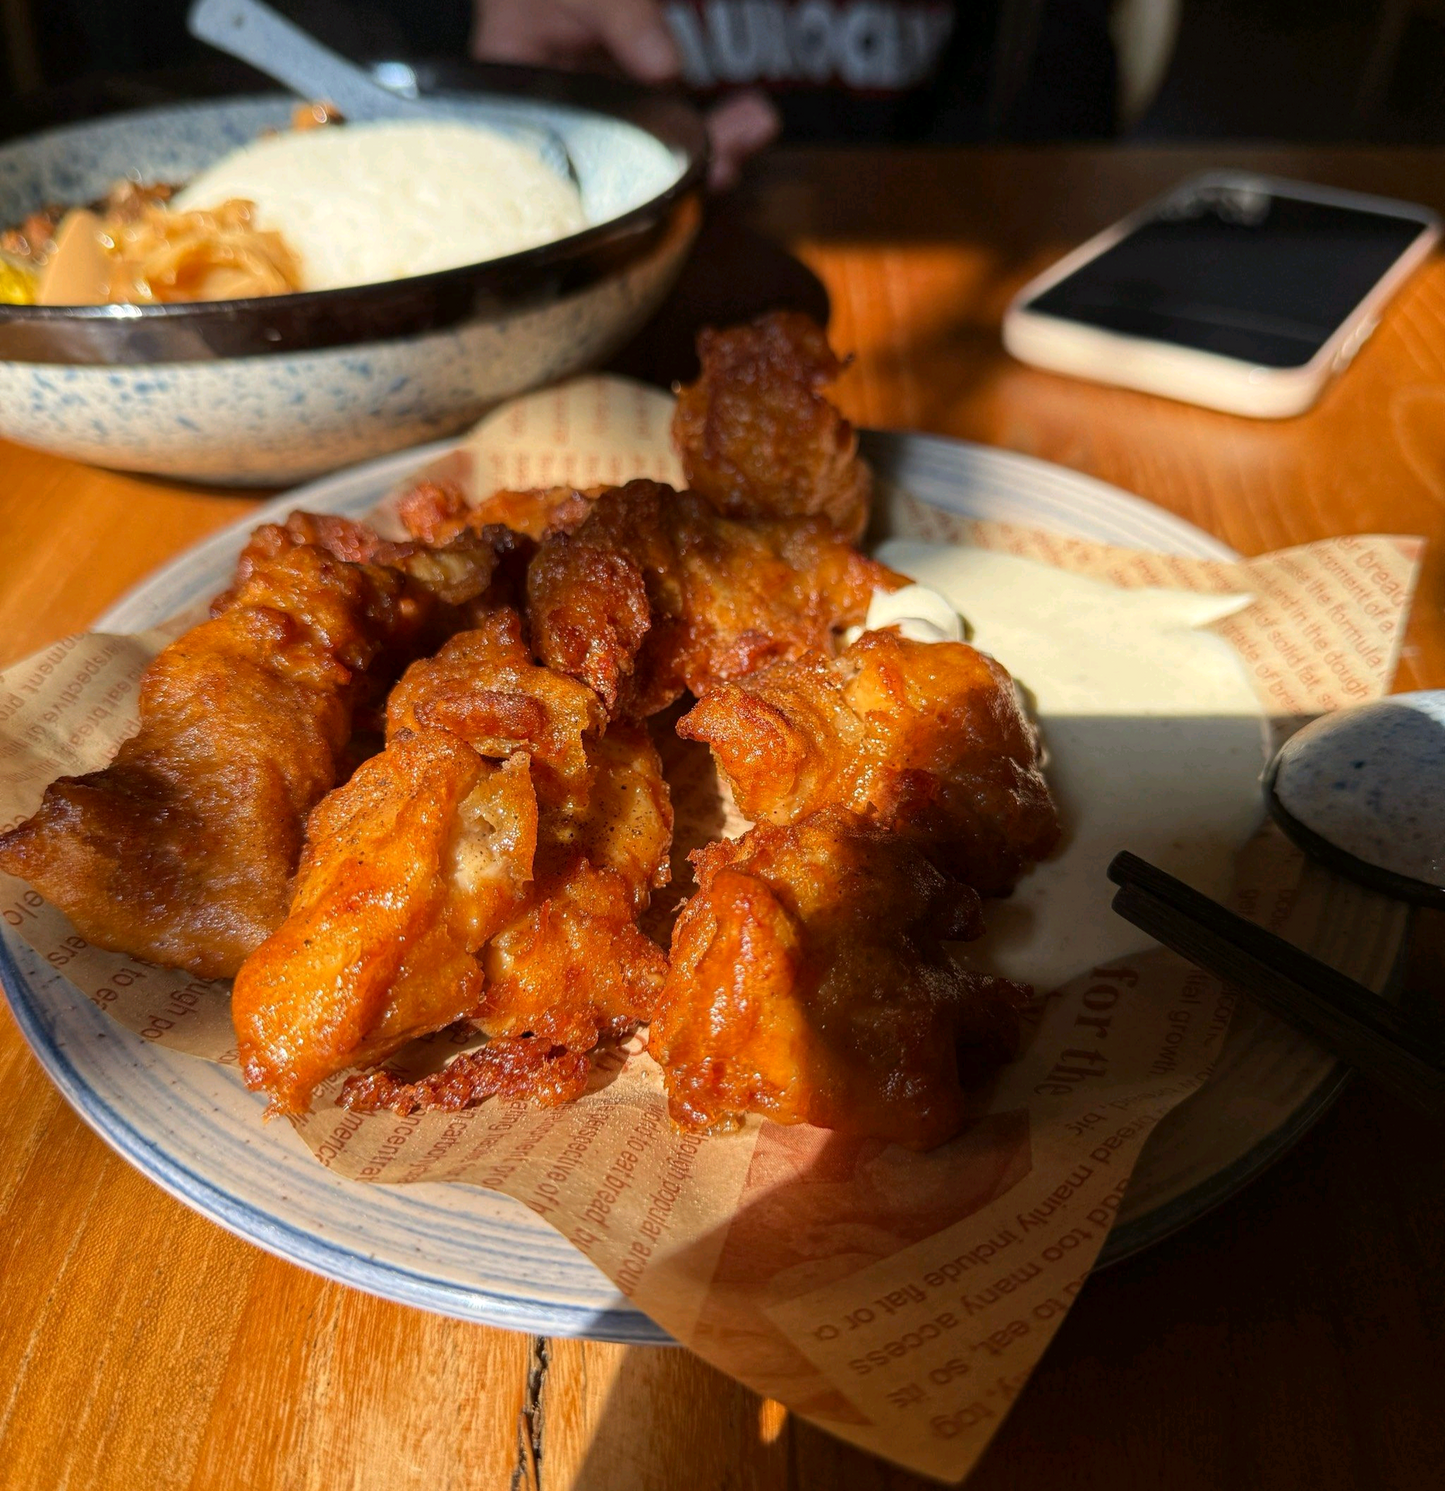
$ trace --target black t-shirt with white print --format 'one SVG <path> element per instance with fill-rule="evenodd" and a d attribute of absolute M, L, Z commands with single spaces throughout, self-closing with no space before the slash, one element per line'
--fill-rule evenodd
<path fill-rule="evenodd" d="M 783 112 L 786 138 L 820 140 L 971 140 L 990 137 L 1040 139 L 1107 135 L 1113 128 L 1113 55 L 1106 27 L 1110 0 L 661 0 L 678 46 L 688 84 L 703 103 L 743 86 L 762 87 Z M 146 84 L 127 85 L 125 75 L 215 60 L 215 54 L 187 36 L 183 19 L 190 0 L 149 0 L 145 6 L 117 5 L 110 0 L 47 0 L 35 10 L 37 46 L 45 81 L 53 87 L 77 78 L 120 79 L 110 87 L 120 107 L 153 101 Z M 474 0 L 271 0 L 319 38 L 351 57 L 458 55 L 465 51 Z M 1000 67 L 999 35 L 1023 38 L 1010 66 Z M 0 97 L 0 126 L 12 101 Z M 1010 79 L 1001 97 L 1000 74 Z"/>
<path fill-rule="evenodd" d="M 1114 58 L 1107 30 L 1108 0 L 1022 0 L 1030 16 L 1025 60 L 1001 58 L 997 44 L 1002 6 L 993 0 L 665 0 L 665 11 L 689 88 L 706 98 L 751 85 L 766 92 L 784 115 L 786 138 L 913 139 L 1044 138 L 1109 134 L 1113 125 Z"/>

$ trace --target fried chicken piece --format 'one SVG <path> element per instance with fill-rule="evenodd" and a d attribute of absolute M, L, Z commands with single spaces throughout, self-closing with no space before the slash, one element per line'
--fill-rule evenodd
<path fill-rule="evenodd" d="M 400 542 L 387 541 L 365 522 L 333 514 L 315 514 L 297 509 L 281 524 L 262 524 L 253 533 L 238 560 L 233 588 L 216 601 L 222 606 L 258 563 L 274 558 L 300 545 L 311 545 L 349 562 L 375 564 L 404 574 L 443 607 L 462 607 L 487 593 L 500 565 L 515 554 L 531 555 L 523 537 L 497 525 L 464 527 L 433 542 L 420 540 Z M 444 625 L 434 633 L 435 642 L 456 629 L 462 617 L 439 616 Z"/>
<path fill-rule="evenodd" d="M 583 810 L 590 801 L 594 771 L 583 740 L 606 722 L 595 695 L 583 685 L 532 664 L 515 611 L 500 605 L 476 628 L 453 636 L 436 655 L 413 663 L 391 694 L 387 710 L 387 746 L 313 812 L 291 912 L 281 927 L 243 966 L 233 990 L 233 1012 L 247 1082 L 268 1092 L 282 1111 L 304 1111 L 315 1084 L 345 1067 L 381 1060 L 408 1040 L 451 1023 L 477 1006 L 484 986 L 478 951 L 531 901 L 540 808 Z"/>
<path fill-rule="evenodd" d="M 162 650 L 141 679 L 138 729 L 104 770 L 51 783 L 35 816 L 0 838 L 0 868 L 25 879 L 69 916 L 89 942 L 210 977 L 227 977 L 283 921 L 308 813 L 345 771 L 354 711 L 394 673 L 438 621 L 438 597 L 394 567 L 346 562 L 294 536 L 249 554 L 238 584 L 214 604 L 215 615 Z M 495 557 L 471 553 L 469 588 L 484 587 Z"/>
<path fill-rule="evenodd" d="M 661 950 L 636 928 L 636 917 L 649 906 L 652 891 L 666 884 L 674 817 L 660 758 L 644 728 L 618 723 L 589 746 L 596 777 L 586 807 L 545 813 L 539 833 L 533 906 L 490 942 L 484 955 L 488 986 L 476 1018 L 488 1035 L 542 1033 L 561 1044 L 587 1049 L 605 1035 L 619 1035 L 647 1018 L 667 965 Z"/>
<path fill-rule="evenodd" d="M 824 332 L 806 314 L 777 311 L 745 326 L 720 331 L 706 329 L 699 335 L 700 378 L 679 392 L 672 434 L 691 488 L 722 516 L 739 520 L 821 518 L 850 540 L 857 540 L 866 525 L 872 486 L 871 471 L 857 453 L 857 434 L 819 391 L 836 380 L 844 366 L 829 347 Z M 423 478 L 397 501 L 397 514 L 411 535 L 437 545 L 468 529 L 500 524 L 537 541 L 578 529 L 605 488 L 556 487 L 497 491 L 474 505 L 456 480 Z"/>
<path fill-rule="evenodd" d="M 557 532 L 570 531 L 583 521 L 603 487 L 581 490 L 566 486 L 515 490 L 499 490 L 474 505 L 454 482 L 424 480 L 400 497 L 396 512 L 410 535 L 433 544 L 444 542 L 469 529 L 478 530 L 491 525 L 500 525 L 537 541 Z"/>
<path fill-rule="evenodd" d="M 996 661 L 959 642 L 922 643 L 889 629 L 864 633 L 835 660 L 818 653 L 778 663 L 711 691 L 677 724 L 679 736 L 708 743 L 742 813 L 761 822 L 740 840 L 711 846 L 695 857 L 700 887 L 674 929 L 671 969 L 648 1044 L 664 1069 L 673 1116 L 692 1128 L 718 1127 L 749 1111 L 928 1149 L 956 1134 L 970 1116 L 969 1090 L 1012 1056 L 1029 991 L 1021 985 L 964 972 L 946 959 L 939 939 L 971 938 L 983 930 L 979 894 L 1001 895 L 1057 842 L 1057 817 L 1038 763 L 1037 746 L 1009 675 Z"/>
<path fill-rule="evenodd" d="M 497 1094 L 548 1104 L 571 1100 L 585 1089 L 591 1070 L 590 1056 L 602 1044 L 624 1038 L 650 1017 L 668 971 L 665 953 L 635 925 L 653 890 L 667 882 L 672 813 L 660 759 L 643 729 L 618 723 L 590 746 L 595 768 L 594 790 L 585 809 L 561 809 L 541 814 L 533 887 L 528 907 L 491 939 L 480 956 L 486 984 L 470 1016 L 491 1038 L 481 1051 L 459 1055 L 440 1072 L 410 1083 L 380 1071 L 347 1079 L 341 1102 L 357 1111 L 465 1108 Z"/>
<path fill-rule="evenodd" d="M 640 717 L 657 712 L 689 689 L 701 695 L 718 683 L 747 674 L 764 663 L 817 650 L 831 653 L 835 633 L 862 620 L 875 587 L 890 590 L 908 582 L 858 552 L 822 520 L 739 523 L 720 517 L 699 496 L 643 480 L 603 493 L 576 531 L 544 541 L 528 567 L 527 594 L 533 646 L 545 664 L 586 682 L 601 696 L 610 714 Z"/>
<path fill-rule="evenodd" d="M 463 489 L 455 481 L 424 479 L 417 482 L 400 496 L 396 505 L 397 516 L 411 536 L 429 543 L 445 542 L 466 528 L 471 505 Z"/>
<path fill-rule="evenodd" d="M 617 712 L 621 692 L 636 667 L 636 655 L 652 625 L 652 596 L 680 610 L 681 598 L 676 555 L 662 529 L 660 490 L 651 483 L 635 482 L 603 497 L 579 531 L 544 542 L 529 566 L 527 580 L 528 621 L 536 654 L 546 665 L 585 682 L 601 697 L 610 715 Z"/>
<path fill-rule="evenodd" d="M 452 637 L 436 656 L 413 663 L 388 700 L 388 746 L 313 812 L 291 912 L 280 928 L 242 967 L 233 992 L 233 1010 L 246 1078 L 286 1111 L 303 1110 L 316 1083 L 346 1066 L 381 1059 L 410 1038 L 450 1023 L 477 1005 L 484 981 L 475 955 L 531 895 L 540 802 L 562 809 L 588 803 L 593 774 L 582 737 L 605 723 L 597 698 L 585 686 L 532 664 L 515 611 L 500 605 L 476 628 Z"/>
<path fill-rule="evenodd" d="M 927 1150 L 957 1134 L 971 1115 L 970 1090 L 1014 1054 L 1028 991 L 1008 982 L 966 973 L 948 960 L 939 939 L 976 937 L 983 927 L 977 895 L 946 878 L 909 840 L 832 806 L 784 829 L 760 824 L 738 840 L 718 842 L 694 854 L 700 889 L 684 908 L 673 933 L 670 971 L 650 1029 L 649 1050 L 662 1066 L 672 1118 L 697 1131 L 728 1128 L 752 1112 L 782 1123 L 807 1123 Z"/>
<path fill-rule="evenodd" d="M 850 708 L 844 686 L 843 661 L 851 649 L 835 660 L 817 652 L 767 666 L 711 690 L 676 723 L 678 737 L 707 744 L 740 812 L 753 821 L 785 826 L 821 807 L 836 802 L 866 813 L 867 797 L 858 802 L 853 775 L 867 748 L 868 725 Z"/>
<path fill-rule="evenodd" d="M 852 541 L 860 537 L 867 523 L 872 484 L 871 471 L 858 454 L 856 432 L 819 391 L 836 380 L 844 366 L 829 347 L 824 331 L 805 314 L 779 310 L 746 325 L 725 330 L 704 329 L 697 340 L 701 376 L 679 392 L 672 433 L 688 483 L 722 515 L 736 519 L 821 517 Z"/>
<path fill-rule="evenodd" d="M 395 666 L 377 671 L 381 688 L 369 691 L 356 710 L 355 729 L 359 758 L 375 750 L 384 731 L 384 690 L 411 656 L 430 654 L 449 637 L 505 604 L 520 600 L 525 580 L 525 567 L 534 547 L 523 536 L 497 526 L 463 530 L 434 545 L 420 540 L 388 541 L 366 522 L 332 514 L 318 514 L 294 510 L 283 523 L 258 526 L 238 560 L 235 585 L 242 583 L 255 564 L 302 544 L 311 544 L 349 562 L 370 563 L 399 572 L 430 598 L 433 614 L 428 624 Z M 225 604 L 232 592 L 225 593 L 216 604 Z"/>
<path fill-rule="evenodd" d="M 337 558 L 356 563 L 371 561 L 386 542 L 371 526 L 359 520 L 335 514 L 319 514 L 297 509 L 291 512 L 283 522 L 263 524 L 254 529 L 238 560 L 234 584 L 239 585 L 247 579 L 258 563 L 273 559 L 298 546 L 307 545 L 323 549 Z"/>
<path fill-rule="evenodd" d="M 353 1075 L 344 1084 L 339 1103 L 353 1112 L 370 1113 L 390 1110 L 403 1117 L 418 1111 L 457 1111 L 477 1106 L 486 1099 L 498 1096 L 539 1106 L 552 1106 L 578 1098 L 585 1091 L 593 1069 L 589 1053 L 554 1044 L 540 1037 L 515 1037 L 488 1041 L 482 1048 L 455 1056 L 440 1070 L 414 1081 L 405 1081 L 383 1068 Z"/>
<path fill-rule="evenodd" d="M 521 618 L 512 608 L 503 606 L 484 619 L 482 626 L 455 634 L 434 657 L 415 662 L 392 691 L 387 704 L 387 738 L 405 730 L 447 730 L 485 757 L 503 759 L 520 749 L 529 752 L 538 799 L 546 807 L 586 805 L 593 775 L 583 736 L 600 734 L 607 719 L 593 690 L 570 678 L 534 664 L 522 634 Z"/>
<path fill-rule="evenodd" d="M 525 753 L 497 766 L 445 730 L 404 731 L 313 810 L 291 910 L 279 927 L 243 964 L 233 985 L 232 1010 L 246 1084 L 269 1093 L 275 1111 L 305 1112 L 315 1085 L 340 1069 L 382 1059 L 410 1039 L 450 1024 L 479 1001 L 483 974 L 473 954 L 521 905 L 530 883 L 537 832 L 537 806 Z"/>
<path fill-rule="evenodd" d="M 1040 768 L 1035 732 L 1023 713 L 1012 679 L 1000 663 L 962 643 L 913 641 L 891 628 L 864 633 L 834 661 L 817 654 L 776 664 L 711 691 L 677 725 L 679 736 L 708 743 L 742 813 L 755 820 L 784 826 L 835 803 L 915 838 L 940 867 L 987 895 L 1005 895 L 1028 866 L 1047 856 L 1059 838 L 1056 811 Z"/>
<path fill-rule="evenodd" d="M 672 815 L 660 764 L 646 735 L 625 729 L 597 740 L 606 718 L 587 686 L 532 664 L 516 612 L 500 606 L 477 628 L 454 636 L 435 657 L 414 662 L 388 701 L 388 746 L 314 810 L 290 916 L 241 968 L 233 991 L 233 1014 L 247 1083 L 267 1091 L 279 1111 L 303 1111 L 316 1084 L 343 1068 L 382 1060 L 406 1041 L 470 1015 L 499 1035 L 544 1029 L 553 1043 L 586 1052 L 602 1037 L 634 1027 L 662 983 L 664 954 L 636 930 L 635 919 L 666 870 Z"/>
<path fill-rule="evenodd" d="M 603 487 L 583 489 L 562 486 L 558 487 L 497 491 L 481 501 L 473 510 L 469 520 L 471 526 L 500 525 L 524 534 L 538 542 L 556 533 L 571 532 L 585 520 Z"/>

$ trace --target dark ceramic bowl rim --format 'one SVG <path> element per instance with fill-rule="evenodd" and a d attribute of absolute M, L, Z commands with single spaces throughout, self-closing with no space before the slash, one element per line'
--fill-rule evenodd
<path fill-rule="evenodd" d="M 517 311 L 613 275 L 667 237 L 680 209 L 699 194 L 708 166 L 708 141 L 701 117 L 685 98 L 622 81 L 522 66 L 451 61 L 427 64 L 425 93 L 489 92 L 571 107 L 628 122 L 683 156 L 683 168 L 674 183 L 635 208 L 563 238 L 502 257 L 401 279 L 277 296 L 136 306 L 0 306 L 0 361 L 39 364 L 137 365 L 239 356 L 276 355 L 396 339 Z M 165 110 L 286 98 L 271 91 L 177 101 Z M 144 109 L 104 117 L 131 118 L 162 110 Z M 167 332 L 187 345 L 166 348 Z"/>

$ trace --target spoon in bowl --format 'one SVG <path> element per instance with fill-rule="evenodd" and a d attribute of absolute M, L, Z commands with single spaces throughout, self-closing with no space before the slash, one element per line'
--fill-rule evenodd
<path fill-rule="evenodd" d="M 1394 696 L 1324 716 L 1301 729 L 1280 749 L 1264 776 L 1265 796 L 1271 815 L 1300 847 L 1330 868 L 1388 896 L 1426 907 L 1445 907 L 1445 691 Z M 1372 991 L 1133 855 L 1123 852 L 1109 865 L 1108 877 L 1121 887 L 1113 901 L 1114 910 L 1171 949 L 1242 991 L 1429 1116 L 1445 1120 L 1445 1042 Z"/>
<path fill-rule="evenodd" d="M 561 134 L 543 123 L 519 120 L 508 113 L 482 104 L 408 98 L 376 82 L 369 74 L 321 43 L 259 0 L 197 0 L 188 13 L 187 28 L 193 36 L 261 71 L 305 100 L 326 102 L 352 122 L 430 118 L 484 125 L 532 149 L 556 173 L 580 188 L 577 171 Z"/>

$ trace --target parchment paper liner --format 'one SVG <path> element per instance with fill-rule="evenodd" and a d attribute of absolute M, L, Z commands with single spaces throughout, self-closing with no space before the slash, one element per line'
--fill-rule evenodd
<path fill-rule="evenodd" d="M 323 1164 L 360 1182 L 471 1182 L 516 1196 L 590 1257 L 636 1305 L 707 1360 L 847 1440 L 924 1474 L 955 1481 L 972 1467 L 1064 1317 L 1116 1218 L 1146 1137 L 1209 1076 L 1229 1029 L 1233 1000 L 1215 980 L 1157 948 L 1076 978 L 1043 1004 L 1027 1051 L 980 1100 L 981 1120 L 953 1143 L 924 1157 L 818 1130 L 751 1123 L 739 1134 L 704 1141 L 669 1128 L 657 1069 L 643 1051 L 609 1064 L 582 1102 L 548 1112 L 492 1103 L 470 1113 L 359 1117 L 334 1106 L 329 1088 L 295 1130 Z M 1011 525 L 965 521 L 896 492 L 890 502 L 892 533 L 994 547 L 1120 584 L 1255 594 L 1253 604 L 1214 626 L 1240 653 L 1267 712 L 1282 723 L 1385 693 L 1393 670 L 1423 541 L 1399 536 L 1347 536 L 1234 563 L 1128 551 Z M 27 816 L 54 775 L 97 769 L 133 727 L 138 674 L 185 618 L 145 635 L 71 637 L 0 674 L 0 826 Z M 679 480 L 667 438 L 668 396 L 623 380 L 592 377 L 499 408 L 433 471 L 483 493 L 501 486 L 613 482 L 637 475 Z M 236 1062 L 226 988 L 89 947 L 61 915 L 20 882 L 0 875 L 0 916 L 82 992 L 140 1038 L 226 1065 Z M 1274 830 L 1264 829 L 1239 857 L 1234 903 L 1247 914 L 1379 988 L 1396 954 L 1402 922 L 1396 907 L 1314 871 Z M 671 772 L 682 835 L 715 835 L 722 810 L 707 761 L 680 751 Z M 407 1052 L 407 1064 L 433 1065 L 450 1051 L 446 1034 Z"/>

